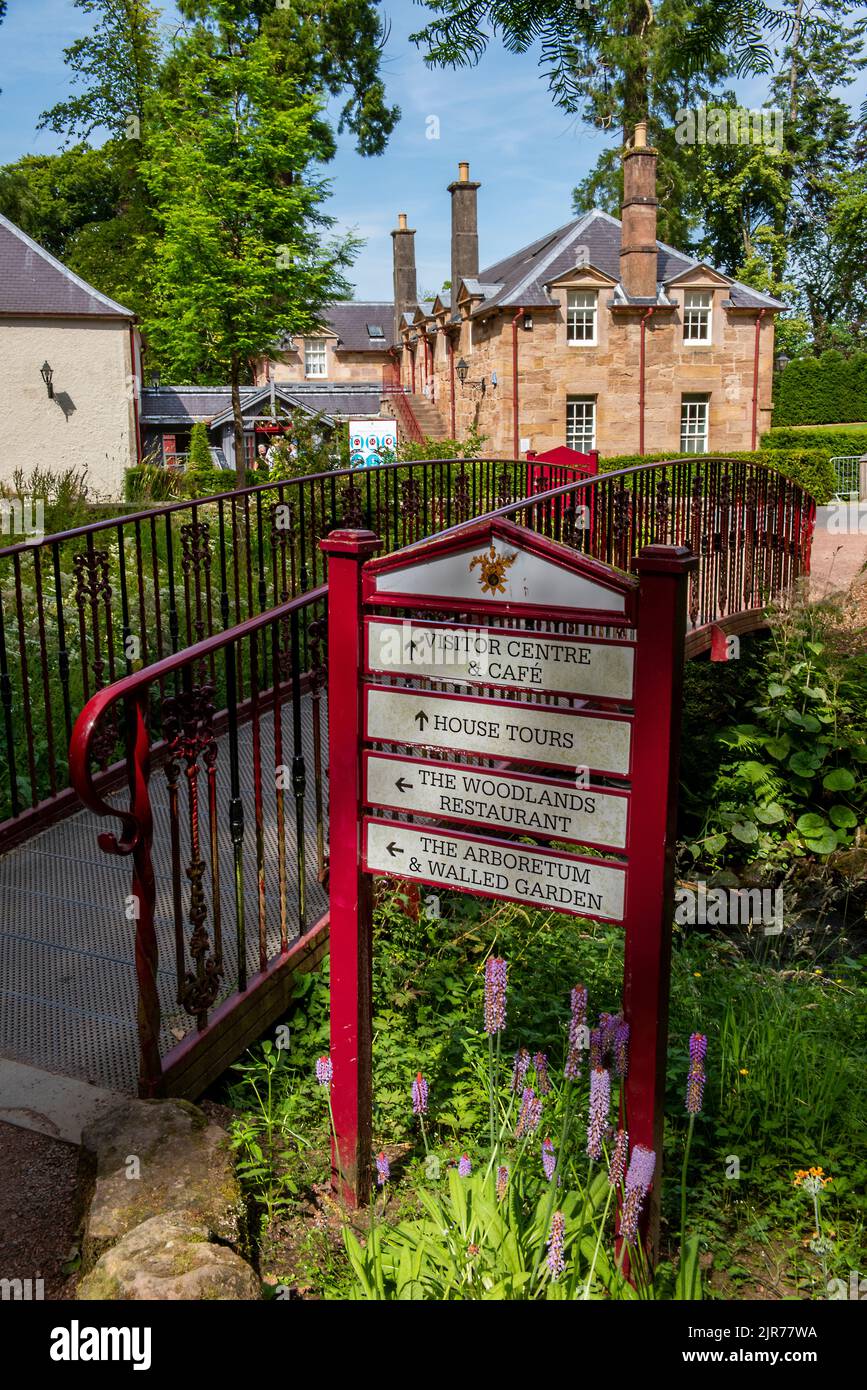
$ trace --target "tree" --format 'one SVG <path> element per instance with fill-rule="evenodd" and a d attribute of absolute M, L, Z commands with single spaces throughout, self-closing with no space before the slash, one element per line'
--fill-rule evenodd
<path fill-rule="evenodd" d="M 596 203 L 614 213 L 619 212 L 622 182 L 619 153 L 638 121 L 648 120 L 652 143 L 659 149 L 660 237 L 686 248 L 699 220 L 689 195 L 690 185 L 686 159 L 673 134 L 677 109 L 701 105 L 727 74 L 763 73 L 773 70 L 773 41 L 791 32 L 790 0 L 768 5 L 761 0 L 668 0 L 656 6 L 648 0 L 593 0 L 592 4 L 577 4 L 570 0 L 424 0 L 436 17 L 412 38 L 427 49 L 426 61 L 435 66 L 471 66 L 480 61 L 492 37 L 499 38 L 510 52 L 525 53 L 535 46 L 556 105 L 598 128 L 615 131 L 620 138 L 617 147 L 603 152 L 590 176 L 576 189 L 575 206 L 580 211 Z M 809 15 L 802 19 L 802 33 L 824 34 L 827 26 Z"/>
<path fill-rule="evenodd" d="M 42 113 L 38 126 L 85 141 L 99 128 L 117 137 L 140 138 L 147 99 L 155 84 L 161 54 L 157 26 L 160 10 L 148 0 L 74 0 L 74 5 L 85 13 L 98 15 L 93 32 L 77 40 L 64 51 L 64 57 L 73 74 L 72 84 L 81 84 L 84 90 Z"/>
<path fill-rule="evenodd" d="M 234 34 L 240 43 L 264 35 L 278 52 L 280 71 L 294 81 L 299 95 L 322 94 L 345 98 L 339 117 L 338 130 L 349 129 L 356 137 L 357 150 L 364 155 L 382 154 L 401 113 L 398 107 L 387 105 L 379 66 L 389 30 L 377 11 L 378 0 L 249 0 L 178 0 L 179 11 L 187 18 L 210 26 L 215 33 Z"/>
<path fill-rule="evenodd" d="M 161 230 L 154 263 L 156 310 L 144 326 L 165 370 L 196 380 L 231 379 L 236 469 L 240 487 L 245 481 L 240 385 L 252 359 L 264 355 L 282 332 L 308 333 L 320 326 L 319 312 L 326 301 L 350 292 L 342 274 L 356 250 L 352 238 L 322 247 L 319 236 L 331 223 L 320 210 L 327 186 L 313 175 L 314 166 L 331 158 L 335 142 L 316 96 L 300 96 L 278 46 L 272 45 L 264 29 L 226 22 L 198 25 L 177 45 L 149 119 L 148 147 L 142 171 Z"/>

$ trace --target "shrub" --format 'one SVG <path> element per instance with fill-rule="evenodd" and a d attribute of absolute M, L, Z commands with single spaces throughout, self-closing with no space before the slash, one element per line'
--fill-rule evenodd
<path fill-rule="evenodd" d="M 798 429 L 790 428 L 774 428 L 762 437 L 759 447 L 765 451 L 796 450 L 821 450 L 830 455 L 858 455 L 867 453 L 867 429 L 842 426 L 835 428 Z"/>
<path fill-rule="evenodd" d="M 793 360 L 777 380 L 773 420 L 775 426 L 862 421 L 867 415 L 867 353 L 857 353 L 847 358 L 837 351 L 829 349 L 819 357 L 806 357 Z"/>
<path fill-rule="evenodd" d="M 755 452 L 737 451 L 696 456 L 707 459 L 723 458 L 741 461 L 752 461 L 782 474 L 801 486 L 820 504 L 827 502 L 835 495 L 837 488 L 836 475 L 827 455 L 822 449 L 799 447 L 760 450 Z M 600 472 L 609 472 L 649 463 L 666 461 L 674 456 L 670 452 L 665 454 L 616 456 L 600 459 Z"/>

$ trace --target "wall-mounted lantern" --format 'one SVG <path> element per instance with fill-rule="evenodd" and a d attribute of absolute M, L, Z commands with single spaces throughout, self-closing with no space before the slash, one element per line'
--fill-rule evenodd
<path fill-rule="evenodd" d="M 40 370 L 40 373 L 47 389 L 47 394 L 50 399 L 54 399 L 53 376 L 53 370 L 46 359 Z"/>
<path fill-rule="evenodd" d="M 161 386 L 161 377 L 159 371 L 152 371 L 150 374 L 150 387 L 152 390 L 159 391 Z"/>
<path fill-rule="evenodd" d="M 790 356 L 784 349 L 775 355 L 775 369 L 778 373 L 782 373 L 792 360 Z"/>
<path fill-rule="evenodd" d="M 467 362 L 461 357 L 455 368 L 462 390 L 468 385 L 471 387 L 479 387 L 481 396 L 485 396 L 487 383 L 485 378 L 478 380 L 468 380 L 468 374 L 469 368 Z"/>
<path fill-rule="evenodd" d="M 522 322 L 522 327 L 524 331 L 532 331 L 534 326 L 534 322 L 532 313 L 525 313 Z"/>

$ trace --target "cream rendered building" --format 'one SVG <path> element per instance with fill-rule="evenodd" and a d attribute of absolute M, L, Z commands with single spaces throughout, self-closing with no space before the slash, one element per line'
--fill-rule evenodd
<path fill-rule="evenodd" d="M 141 365 L 139 340 L 133 313 L 87 284 L 0 214 L 0 487 L 10 484 L 15 469 L 22 468 L 26 479 L 35 467 L 57 474 L 72 468 L 87 473 L 88 490 L 95 497 L 113 499 L 122 496 L 124 469 L 138 461 L 138 404 Z"/>

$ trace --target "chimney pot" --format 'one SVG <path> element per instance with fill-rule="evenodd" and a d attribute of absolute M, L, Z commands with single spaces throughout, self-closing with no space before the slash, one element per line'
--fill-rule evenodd
<path fill-rule="evenodd" d="M 408 221 L 407 213 L 402 212 L 398 214 L 398 226 L 399 230 L 407 230 L 407 219 Z"/>
<path fill-rule="evenodd" d="M 463 161 L 459 163 L 459 179 L 461 182 L 465 182 L 469 181 L 469 162 Z"/>
<path fill-rule="evenodd" d="M 636 124 L 634 133 L 633 148 L 647 148 L 647 123 L 643 121 Z"/>

